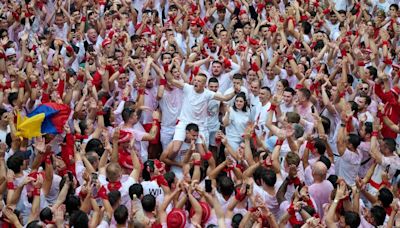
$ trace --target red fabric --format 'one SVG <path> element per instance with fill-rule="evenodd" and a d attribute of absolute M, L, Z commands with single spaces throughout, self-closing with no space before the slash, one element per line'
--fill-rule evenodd
<path fill-rule="evenodd" d="M 375 94 L 381 99 L 384 104 L 385 102 L 384 111 L 385 115 L 396 125 L 399 123 L 400 119 L 400 105 L 397 101 L 396 95 L 391 92 L 392 91 L 385 92 L 383 91 L 382 86 L 377 84 L 376 86 L 375 84 Z M 393 131 L 385 124 L 384 124 L 382 129 L 381 132 L 382 136 L 386 138 L 391 138 L 395 139 L 397 137 L 397 133 Z"/>
<path fill-rule="evenodd" d="M 155 145 L 159 143 L 160 133 L 160 127 L 158 127 L 155 138 L 153 140 L 149 141 L 150 144 Z M 143 128 L 144 128 L 146 132 L 150 132 L 151 129 L 153 125 L 152 123 L 147 123 L 149 124 L 143 124 Z"/>
<path fill-rule="evenodd" d="M 75 169 L 74 154 L 74 138 L 72 134 L 70 133 L 66 135 L 66 142 L 61 147 L 61 157 L 64 162 L 66 164 L 66 168 L 68 172 L 69 171 L 73 173 L 73 175 L 76 175 Z"/>
<path fill-rule="evenodd" d="M 65 82 L 64 80 L 60 80 L 59 84 L 58 85 L 57 90 L 61 98 L 62 98 L 64 91 L 65 86 Z"/>
<path fill-rule="evenodd" d="M 119 191 L 119 190 L 122 186 L 121 182 L 119 181 L 115 182 L 109 182 L 107 186 L 107 187 L 110 192 L 113 191 Z"/>

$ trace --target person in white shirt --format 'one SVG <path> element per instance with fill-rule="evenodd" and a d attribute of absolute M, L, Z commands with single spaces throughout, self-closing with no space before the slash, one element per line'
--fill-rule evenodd
<path fill-rule="evenodd" d="M 240 87 L 240 92 L 243 92 L 248 100 L 248 92 L 246 88 L 246 87 L 243 86 L 243 78 L 242 74 L 236 73 L 238 74 L 233 75 L 232 84 L 233 82 L 234 86 Z M 224 94 L 226 95 L 232 93 L 233 89 L 234 88 L 228 88 L 230 89 L 226 90 Z M 234 104 L 234 99 L 232 99 L 227 102 L 229 104 L 227 105 L 233 106 Z"/>
<path fill-rule="evenodd" d="M 358 110 L 357 114 L 358 120 L 360 120 L 364 118 L 366 120 L 363 122 L 373 122 L 374 119 L 372 115 L 367 109 L 368 107 L 371 103 L 371 98 L 368 96 L 364 94 L 359 95 L 361 96 L 356 97 L 355 101 L 358 105 Z"/>
<path fill-rule="evenodd" d="M 233 76 L 234 75 L 239 72 L 240 68 L 240 66 L 232 62 L 231 61 L 232 69 L 230 72 L 224 73 L 223 65 L 220 61 L 216 60 L 211 64 L 211 74 L 207 75 L 209 77 L 207 78 L 215 77 L 218 79 L 219 83 L 219 91 L 224 94 L 226 90 L 230 88 L 232 86 L 232 82 L 231 80 Z"/>
<path fill-rule="evenodd" d="M 234 103 L 232 107 L 228 106 L 228 108 L 223 119 L 223 123 L 225 127 L 227 139 L 233 150 L 236 151 L 243 140 L 242 135 L 250 120 L 250 113 L 245 93 L 241 91 L 235 98 Z"/>
<path fill-rule="evenodd" d="M 207 125 L 209 132 L 209 144 L 210 150 L 215 151 L 215 153 L 217 149 L 216 147 L 217 145 L 215 141 L 215 137 L 217 133 L 220 128 L 219 116 L 220 110 L 221 102 L 217 100 L 211 100 L 208 105 L 208 112 Z M 213 77 L 208 82 L 208 89 L 212 91 L 217 93 L 219 87 L 219 83 L 217 78 Z"/>
<path fill-rule="evenodd" d="M 256 134 L 263 137 L 267 136 L 269 131 L 267 127 L 265 126 L 270 107 L 271 107 L 270 98 L 271 100 L 271 92 L 270 88 L 265 86 L 261 88 L 259 96 L 259 103 L 257 107 L 256 108 L 255 122 L 256 126 Z M 275 114 L 272 122 L 276 122 L 275 118 Z"/>
<path fill-rule="evenodd" d="M 288 112 L 293 112 L 294 110 L 294 108 L 293 99 L 296 93 L 292 88 L 288 87 L 284 89 L 283 94 L 283 101 L 280 105 L 280 110 L 282 114 L 284 114 Z"/>
<path fill-rule="evenodd" d="M 183 103 L 181 112 L 178 121 L 179 121 L 175 129 L 174 140 L 173 138 L 174 144 L 173 151 L 176 153 L 180 148 L 185 138 L 185 130 L 186 126 L 190 123 L 194 123 L 198 125 L 200 134 L 202 135 L 207 143 L 209 139 L 207 127 L 207 110 L 209 102 L 213 99 L 221 101 L 227 101 L 233 98 L 235 94 L 240 91 L 240 87 L 236 86 L 231 94 L 226 95 L 222 95 L 211 91 L 205 88 L 207 78 L 205 74 L 199 74 L 194 78 L 193 85 L 188 84 L 174 79 L 169 69 L 166 75 L 168 82 L 177 87 L 183 89 L 183 97 L 185 97 L 185 102 Z M 202 143 L 201 140 L 198 140 L 198 144 Z"/>

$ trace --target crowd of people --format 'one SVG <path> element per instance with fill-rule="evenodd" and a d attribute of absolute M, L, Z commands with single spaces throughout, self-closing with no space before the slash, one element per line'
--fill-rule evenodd
<path fill-rule="evenodd" d="M 319 227 L 400 227 L 400 157 L 400 83 L 400 14 L 398 0 L 104 0 L 0 0 L 0 193 L 0 224 L 4 227 L 140 227 L 184 228 L 189 227 L 294 227 L 314 228 Z M 66 106 L 69 112 L 65 121 L 53 120 L 57 131 L 30 137 L 41 126 L 21 124 L 21 120 L 28 118 L 48 104 Z"/>

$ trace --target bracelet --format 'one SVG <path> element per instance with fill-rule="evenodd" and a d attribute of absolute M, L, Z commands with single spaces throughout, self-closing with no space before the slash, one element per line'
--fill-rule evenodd
<path fill-rule="evenodd" d="M 274 111 L 274 113 L 277 107 L 277 105 L 271 104 L 271 105 L 268 111 Z"/>
<path fill-rule="evenodd" d="M 327 8 L 323 10 L 323 14 L 326 15 L 330 13 L 330 9 L 328 8 Z"/>
<path fill-rule="evenodd" d="M 143 88 L 139 88 L 138 91 L 139 96 L 140 95 L 144 95 L 145 94 L 145 90 Z"/>
<path fill-rule="evenodd" d="M 33 193 L 32 191 L 33 196 L 40 196 L 40 188 L 34 188 Z"/>
<path fill-rule="evenodd" d="M 378 136 L 378 132 L 377 131 L 373 131 L 371 134 L 372 137 L 375 137 L 373 136 L 377 137 Z"/>
<path fill-rule="evenodd" d="M 119 69 L 119 73 L 121 74 L 125 73 L 125 68 L 121 66 Z"/>
<path fill-rule="evenodd" d="M 4 53 L 2 51 L 0 54 L 0 59 L 5 59 L 6 57 Z"/>
<path fill-rule="evenodd" d="M 213 155 L 212 152 L 209 151 L 207 152 L 203 155 L 202 154 L 202 159 L 205 160 L 207 160 L 208 162 L 209 158 L 210 160 Z"/>
<path fill-rule="evenodd" d="M 275 146 L 281 146 L 283 144 L 283 140 L 278 139 L 276 142 Z"/>
<path fill-rule="evenodd" d="M 161 85 L 164 86 L 167 84 L 167 80 L 165 78 L 161 78 L 163 79 L 160 79 L 160 87 Z"/>
<path fill-rule="evenodd" d="M 22 80 L 19 84 L 19 88 L 24 88 L 25 86 L 25 82 L 23 81 Z"/>
<path fill-rule="evenodd" d="M 86 16 L 82 16 L 81 21 L 82 22 L 86 22 Z"/>
<path fill-rule="evenodd" d="M 96 114 L 98 116 L 104 115 L 107 114 L 103 111 L 97 111 Z"/>
<path fill-rule="evenodd" d="M 201 161 L 199 160 L 195 161 L 193 161 L 193 165 L 196 166 L 200 166 L 201 165 Z"/>
<path fill-rule="evenodd" d="M 14 190 L 15 188 L 15 186 L 13 182 L 7 182 L 7 189 L 10 190 Z"/>
<path fill-rule="evenodd" d="M 38 81 L 32 81 L 30 84 L 31 88 L 37 88 L 38 83 L 36 82 Z"/>
<path fill-rule="evenodd" d="M 26 58 L 25 56 L 25 61 L 28 62 L 33 62 L 33 61 L 32 57 L 28 56 Z"/>

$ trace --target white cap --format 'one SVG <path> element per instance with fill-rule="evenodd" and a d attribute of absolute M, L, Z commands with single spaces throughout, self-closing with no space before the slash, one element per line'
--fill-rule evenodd
<path fill-rule="evenodd" d="M 14 48 L 8 48 L 5 53 L 6 57 L 8 57 L 12 55 L 16 55 L 16 52 Z"/>

